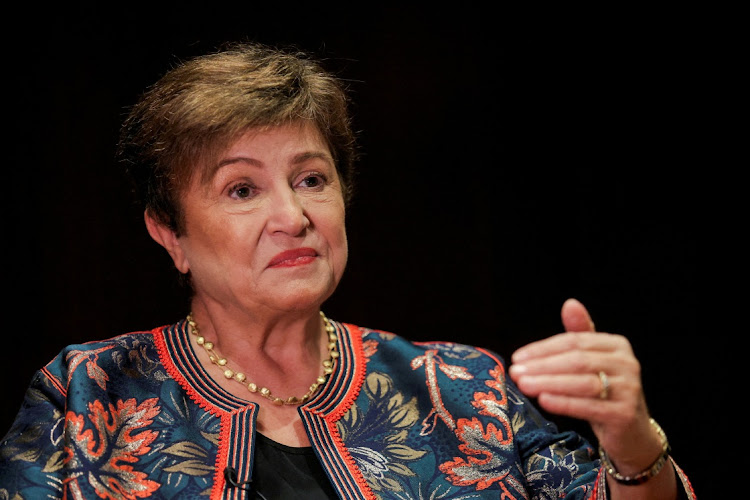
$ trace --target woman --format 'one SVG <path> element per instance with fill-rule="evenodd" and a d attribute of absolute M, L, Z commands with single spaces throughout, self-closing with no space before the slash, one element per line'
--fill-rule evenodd
<path fill-rule="evenodd" d="M 146 227 L 152 238 L 166 249 L 191 292 L 189 315 L 172 325 L 67 348 L 36 374 L 19 415 L 2 443 L 1 494 L 21 498 L 338 498 L 693 498 L 688 480 L 670 458 L 666 435 L 648 415 L 636 359 L 624 337 L 596 332 L 584 305 L 571 299 L 562 306 L 564 333 L 526 346 L 515 353 L 509 371 L 499 356 L 480 348 L 451 343 L 414 343 L 390 333 L 334 321 L 320 311 L 342 278 L 348 256 L 344 214 L 352 191 L 352 170 L 356 154 L 344 90 L 338 81 L 305 56 L 256 45 L 242 45 L 189 61 L 167 73 L 135 106 L 123 127 L 120 151 L 143 202 Z M 599 453 L 577 434 L 559 432 L 526 399 L 533 396 L 548 411 L 589 421 L 599 442 Z"/>

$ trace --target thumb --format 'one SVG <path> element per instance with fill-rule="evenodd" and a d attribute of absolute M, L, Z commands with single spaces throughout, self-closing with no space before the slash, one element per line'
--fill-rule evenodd
<path fill-rule="evenodd" d="M 581 302 L 573 298 L 569 298 L 564 303 L 561 310 L 561 316 L 565 331 L 570 332 L 591 331 L 595 331 L 595 326 L 587 310 Z"/>

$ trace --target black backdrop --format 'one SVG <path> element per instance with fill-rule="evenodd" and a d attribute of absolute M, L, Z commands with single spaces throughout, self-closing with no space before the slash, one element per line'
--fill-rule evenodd
<path fill-rule="evenodd" d="M 447 339 L 485 346 L 507 356 L 523 343 L 560 331 L 559 307 L 571 295 L 586 303 L 599 329 L 628 335 L 642 363 L 645 387 L 652 413 L 668 432 L 677 459 L 690 474 L 699 493 L 710 465 L 695 446 L 696 435 L 706 433 L 706 422 L 692 401 L 702 384 L 695 362 L 698 353 L 695 285 L 697 181 L 683 168 L 691 147 L 693 108 L 685 104 L 700 90 L 692 82 L 689 61 L 695 42 L 675 25 L 673 15 L 660 17 L 603 13 L 593 22 L 581 13 L 537 12 L 529 16 L 467 8 L 449 11 L 377 7 L 345 12 L 286 4 L 285 8 L 184 6 L 159 10 L 132 5 L 107 12 L 85 7 L 40 13 L 21 9 L 19 34 L 6 42 L 3 75 L 10 88 L 4 108 L 12 161 L 4 167 L 6 215 L 6 339 L 0 365 L 3 408 L 0 427 L 8 429 L 31 375 L 65 345 L 174 322 L 187 312 L 167 254 L 150 240 L 113 158 L 118 126 L 137 95 L 178 59 L 211 50 L 223 41 L 252 40 L 297 46 L 319 54 L 350 83 L 362 149 L 356 201 L 349 213 L 350 264 L 340 288 L 324 309 L 332 318 L 393 331 L 416 340 Z"/>

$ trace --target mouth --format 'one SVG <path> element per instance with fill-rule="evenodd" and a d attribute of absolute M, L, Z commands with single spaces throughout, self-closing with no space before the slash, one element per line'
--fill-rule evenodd
<path fill-rule="evenodd" d="M 298 248 L 296 249 L 284 251 L 274 256 L 269 263 L 268 267 L 278 268 L 281 267 L 293 267 L 308 264 L 313 261 L 318 257 L 318 253 L 313 248 Z"/>

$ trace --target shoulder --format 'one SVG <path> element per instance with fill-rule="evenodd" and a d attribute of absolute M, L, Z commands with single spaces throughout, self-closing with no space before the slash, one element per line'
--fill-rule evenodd
<path fill-rule="evenodd" d="M 375 360 L 389 364 L 404 361 L 414 364 L 419 364 L 422 359 L 435 358 L 445 363 L 456 364 L 475 369 L 490 369 L 499 365 L 504 366 L 505 362 L 501 356 L 491 350 L 476 346 L 447 340 L 421 341 L 414 341 L 405 336 L 385 330 L 346 324 L 344 325 L 355 335 L 361 336 L 364 353 L 369 362 Z"/>
<path fill-rule="evenodd" d="M 62 389 L 68 387 L 72 378 L 82 376 L 89 380 L 97 382 L 100 386 L 104 385 L 113 373 L 138 367 L 142 370 L 145 365 L 159 364 L 159 358 L 155 339 L 165 327 L 159 327 L 151 330 L 137 331 L 121 334 L 101 340 L 95 340 L 82 343 L 70 344 L 61 349 L 55 357 L 39 371 L 40 375 L 47 378 Z"/>
<path fill-rule="evenodd" d="M 71 366 L 85 359 L 92 359 L 99 358 L 106 353 L 119 352 L 152 347 L 154 344 L 154 337 L 162 328 L 157 328 L 152 330 L 130 332 L 99 340 L 95 340 L 79 343 L 70 344 L 61 349 L 48 366 L 56 364 Z M 108 358 L 105 354 L 104 358 Z"/>

